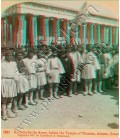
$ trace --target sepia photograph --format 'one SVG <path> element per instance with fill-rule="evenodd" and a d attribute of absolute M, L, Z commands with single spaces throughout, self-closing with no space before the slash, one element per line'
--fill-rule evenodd
<path fill-rule="evenodd" d="M 2 138 L 5 138 L 11 134 L 10 128 L 20 137 L 26 137 L 34 132 L 32 130 L 39 130 L 39 136 L 37 131 L 33 137 L 49 138 L 56 137 L 61 137 L 78 138 L 90 135 L 94 135 L 95 138 L 99 135 L 118 138 L 119 122 L 119 4 L 118 0 L 113 1 L 111 0 L 96 1 L 78 0 L 64 0 L 66 1 L 58 0 L 48 0 L 44 1 L 38 0 L 2 0 L 1 3 L 1 122 Z M 83 129 L 87 129 L 92 130 L 96 129 L 105 130 L 110 130 L 111 133 L 99 132 L 79 132 Z M 59 130 L 57 129 L 67 130 L 72 129 L 77 130 L 70 133 L 66 131 L 64 132 L 48 132 L 47 129 Z M 115 133 L 111 132 L 115 129 Z"/>

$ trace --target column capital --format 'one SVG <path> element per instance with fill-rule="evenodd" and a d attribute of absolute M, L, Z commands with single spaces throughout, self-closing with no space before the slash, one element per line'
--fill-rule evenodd
<path fill-rule="evenodd" d="M 42 19 L 47 17 L 44 15 L 40 15 L 40 16 Z"/>
<path fill-rule="evenodd" d="M 99 24 L 98 23 L 94 23 L 94 25 L 96 28 Z"/>
<path fill-rule="evenodd" d="M 64 18 L 63 17 L 64 22 L 67 22 L 68 20 Z"/>
<path fill-rule="evenodd" d="M 48 18 L 54 22 L 55 20 L 56 22 L 58 18 L 56 17 L 50 17 Z"/>
<path fill-rule="evenodd" d="M 90 22 L 87 23 L 88 25 L 92 25 L 92 23 Z"/>
<path fill-rule="evenodd" d="M 102 28 L 103 27 L 107 26 L 105 24 L 101 24 Z"/>
<path fill-rule="evenodd" d="M 31 20 L 35 17 L 34 16 L 33 14 L 29 14 L 28 19 Z"/>
<path fill-rule="evenodd" d="M 111 24 L 109 27 L 112 28 Z"/>
<path fill-rule="evenodd" d="M 25 19 L 25 15 L 18 15 L 17 18 L 19 20 L 24 20 Z"/>

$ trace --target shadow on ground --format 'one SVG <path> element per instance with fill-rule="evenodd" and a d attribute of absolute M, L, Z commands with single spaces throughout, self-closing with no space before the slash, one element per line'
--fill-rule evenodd
<path fill-rule="evenodd" d="M 115 123 L 109 123 L 107 126 L 113 129 L 119 129 L 119 125 Z"/>
<path fill-rule="evenodd" d="M 113 99 L 117 100 L 116 104 L 119 105 L 119 101 L 118 103 L 119 99 L 119 89 L 117 88 L 115 88 L 111 90 L 107 89 L 109 90 L 105 90 L 107 91 L 100 94 L 104 95 L 108 95 L 112 96 L 111 99 Z"/>

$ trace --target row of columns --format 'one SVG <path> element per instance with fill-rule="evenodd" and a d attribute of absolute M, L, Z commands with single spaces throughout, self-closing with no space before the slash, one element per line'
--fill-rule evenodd
<path fill-rule="evenodd" d="M 68 20 L 64 19 L 63 24 L 63 31 L 60 27 L 60 19 L 55 18 L 52 20 L 53 28 L 53 32 L 54 42 L 56 42 L 57 38 L 58 37 L 59 37 L 61 33 L 60 33 L 62 30 L 64 39 L 69 43 L 71 42 L 71 39 L 75 41 L 76 40 L 81 42 L 79 43 L 86 45 L 87 43 L 90 44 L 99 43 L 103 42 L 108 43 L 112 48 L 112 45 L 118 45 L 119 36 L 118 38 L 119 32 L 119 28 L 117 27 L 103 25 L 90 23 L 86 24 L 83 26 L 76 26 L 75 30 L 73 33 L 70 28 L 70 23 Z M 38 32 L 39 30 L 37 28 L 38 23 L 37 16 L 29 15 L 27 20 L 25 15 L 18 15 L 14 17 L 2 18 L 1 21 L 1 37 L 2 45 L 9 46 L 13 46 L 17 45 L 21 46 L 22 45 L 26 45 L 28 38 L 32 46 L 39 44 L 38 43 Z M 45 17 L 46 16 L 41 16 L 42 34 L 44 37 L 43 41 L 47 44 L 49 44 L 48 40 L 49 38 L 49 18 Z"/>
<path fill-rule="evenodd" d="M 87 37 L 85 38 L 88 38 L 88 43 L 90 44 L 91 42 L 91 44 L 104 42 L 108 44 L 112 47 L 112 45 L 118 45 L 119 37 L 119 29 L 118 27 L 108 26 L 107 26 L 103 24 L 104 25 L 96 24 L 88 23 L 87 26 Z"/>

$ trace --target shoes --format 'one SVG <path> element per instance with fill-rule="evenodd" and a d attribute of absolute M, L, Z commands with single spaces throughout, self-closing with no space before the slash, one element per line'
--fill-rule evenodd
<path fill-rule="evenodd" d="M 72 90 L 68 91 L 68 97 L 72 97 L 72 91 L 70 91 Z"/>
<path fill-rule="evenodd" d="M 40 100 L 45 100 L 45 98 L 40 98 Z"/>
<path fill-rule="evenodd" d="M 95 90 L 92 92 L 95 94 L 99 93 Z"/>
<path fill-rule="evenodd" d="M 102 93 L 105 91 L 101 90 L 97 92 Z"/>
<path fill-rule="evenodd" d="M 17 109 L 15 107 L 14 109 L 13 107 L 12 112 L 16 114 L 17 113 Z"/>
<path fill-rule="evenodd" d="M 37 104 L 38 104 L 38 100 L 36 99 L 33 101 Z"/>
<path fill-rule="evenodd" d="M 7 119 L 8 121 L 7 116 L 2 116 L 2 120 L 7 121 Z"/>
<path fill-rule="evenodd" d="M 59 98 L 63 98 L 63 96 L 61 95 L 59 95 Z"/>
<path fill-rule="evenodd" d="M 48 100 L 54 99 L 53 95 L 52 94 L 49 98 L 48 96 Z"/>
<path fill-rule="evenodd" d="M 85 96 L 88 95 L 88 92 L 83 92 L 84 97 Z"/>
<path fill-rule="evenodd" d="M 28 104 L 24 104 L 24 107 L 27 108 L 28 108 L 29 105 Z"/>
<path fill-rule="evenodd" d="M 59 99 L 59 97 L 57 96 L 53 96 L 57 99 Z"/>
<path fill-rule="evenodd" d="M 37 104 L 33 101 L 31 101 L 30 100 L 29 105 L 35 105 Z"/>
<path fill-rule="evenodd" d="M 23 105 L 19 105 L 18 108 L 18 110 L 25 110 L 25 107 Z"/>
<path fill-rule="evenodd" d="M 72 95 L 68 95 L 68 97 L 72 97 Z"/>
<path fill-rule="evenodd" d="M 92 92 L 88 92 L 88 95 L 92 96 L 94 94 Z"/>
<path fill-rule="evenodd" d="M 11 112 L 8 112 L 7 115 L 8 118 L 16 118 L 17 116 L 18 115 Z"/>
<path fill-rule="evenodd" d="M 75 92 L 74 95 L 78 95 L 79 94 Z"/>

